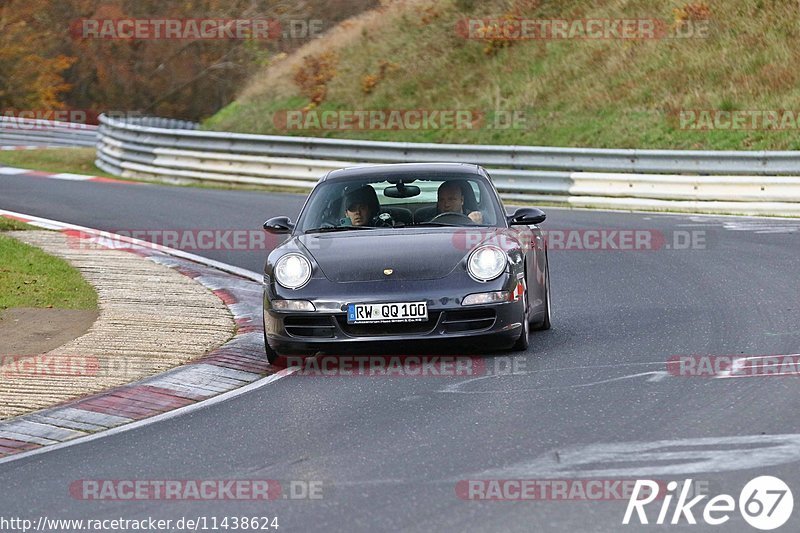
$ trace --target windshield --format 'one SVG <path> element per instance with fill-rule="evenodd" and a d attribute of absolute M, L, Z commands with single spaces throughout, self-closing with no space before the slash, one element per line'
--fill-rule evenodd
<path fill-rule="evenodd" d="M 506 226 L 502 207 L 488 181 L 475 175 L 454 174 L 418 177 L 374 176 L 349 179 L 338 179 L 321 183 L 312 193 L 298 221 L 297 230 L 303 232 L 345 231 L 351 229 L 468 226 Z"/>

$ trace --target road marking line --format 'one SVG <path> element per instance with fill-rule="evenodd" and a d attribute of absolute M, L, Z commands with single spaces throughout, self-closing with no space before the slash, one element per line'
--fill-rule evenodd
<path fill-rule="evenodd" d="M 800 457 L 800 434 L 782 434 L 778 435 L 757 435 L 687 438 L 653 441 L 637 441 L 602 443 L 582 445 L 547 452 L 535 458 L 521 461 L 506 467 L 490 469 L 471 475 L 468 479 L 498 478 L 503 479 L 545 478 L 562 479 L 566 478 L 619 477 L 679 476 L 709 472 L 721 472 L 769 467 L 798 461 Z M 554 451 L 558 453 L 558 459 L 554 459 Z"/>
<path fill-rule="evenodd" d="M 21 174 L 27 172 L 25 169 L 21 169 L 13 167 L 0 167 L 0 175 L 14 175 Z"/>
<path fill-rule="evenodd" d="M 442 389 L 434 392 L 439 393 L 464 394 L 496 394 L 509 393 L 516 394 L 522 392 L 538 392 L 550 390 L 558 390 L 588 387 L 645 376 L 653 376 L 648 382 L 662 380 L 666 375 L 667 371 L 651 371 L 616 377 L 598 381 L 561 386 L 541 387 L 522 389 L 467 391 L 461 390 L 462 387 L 474 382 L 492 378 L 507 377 L 565 370 L 599 368 L 655 364 L 664 365 L 664 362 L 653 362 L 651 363 L 632 363 L 628 365 L 605 365 L 538 370 L 517 372 L 508 374 L 494 374 L 472 378 L 449 385 Z"/>
<path fill-rule="evenodd" d="M 663 380 L 665 378 L 669 376 L 669 372 L 665 371 L 655 371 L 657 372 L 653 372 L 653 376 L 646 381 L 651 382 L 659 382 Z"/>
<path fill-rule="evenodd" d="M 57 174 L 51 174 L 49 177 L 53 179 L 57 179 L 73 181 L 88 181 L 94 178 L 92 176 L 75 174 L 69 173 L 59 173 Z"/>
<path fill-rule="evenodd" d="M 285 369 L 252 383 L 208 399 L 155 416 L 97 433 L 56 444 L 49 445 L 26 452 L 16 454 L 0 459 L 0 464 L 6 463 L 62 449 L 87 442 L 115 435 L 193 412 L 237 397 L 265 386 L 296 372 L 298 368 L 294 367 Z"/>

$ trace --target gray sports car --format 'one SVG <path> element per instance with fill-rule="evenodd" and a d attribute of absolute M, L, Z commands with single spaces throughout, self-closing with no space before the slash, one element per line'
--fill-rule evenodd
<path fill-rule="evenodd" d="M 362 349 L 377 350 L 401 343 L 406 350 L 414 343 L 520 350 L 528 349 L 530 329 L 550 328 L 550 281 L 546 243 L 538 226 L 546 215 L 536 208 L 521 208 L 508 216 L 486 170 L 473 164 L 427 163 L 356 167 L 333 171 L 322 178 L 308 197 L 295 224 L 286 217 L 275 217 L 263 224 L 266 232 L 291 236 L 269 254 L 264 271 L 264 314 L 266 354 L 271 362 L 278 362 L 281 355 L 310 355 L 318 353 L 348 353 Z"/>

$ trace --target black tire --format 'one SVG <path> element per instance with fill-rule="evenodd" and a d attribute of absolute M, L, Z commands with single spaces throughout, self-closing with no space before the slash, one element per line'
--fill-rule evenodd
<path fill-rule="evenodd" d="M 545 308 L 542 320 L 533 325 L 533 330 L 538 331 L 549 330 L 551 327 L 551 312 L 550 289 L 549 261 L 546 262 L 545 277 Z"/>
<path fill-rule="evenodd" d="M 264 332 L 264 343 L 266 356 L 269 363 L 273 365 L 280 366 L 281 360 L 280 355 L 271 348 L 269 344 L 267 339 L 266 330 Z"/>
<path fill-rule="evenodd" d="M 529 337 L 530 335 L 530 329 L 527 288 L 523 296 L 524 302 L 522 324 L 522 330 L 519 337 L 513 346 L 511 351 L 527 351 L 530 345 Z"/>

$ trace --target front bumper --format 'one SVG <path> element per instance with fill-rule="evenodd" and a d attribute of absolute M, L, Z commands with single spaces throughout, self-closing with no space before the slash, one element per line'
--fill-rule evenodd
<path fill-rule="evenodd" d="M 522 299 L 507 302 L 485 305 L 463 306 L 447 297 L 436 300 L 403 296 L 387 301 L 428 301 L 428 322 L 368 324 L 348 324 L 344 305 L 340 312 L 313 312 L 279 311 L 272 309 L 268 298 L 265 294 L 264 322 L 267 341 L 272 349 L 281 354 L 287 355 L 324 353 L 337 354 L 372 351 L 383 353 L 433 349 L 438 352 L 467 348 L 471 351 L 478 349 L 500 350 L 510 348 L 520 336 L 524 314 Z M 353 302 L 363 302 L 354 298 Z"/>

